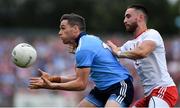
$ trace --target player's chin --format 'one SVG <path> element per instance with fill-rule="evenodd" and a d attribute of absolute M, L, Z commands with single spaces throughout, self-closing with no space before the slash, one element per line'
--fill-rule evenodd
<path fill-rule="evenodd" d="M 129 33 L 133 33 L 135 31 L 129 27 L 126 27 L 126 31 Z"/>
<path fill-rule="evenodd" d="M 65 44 L 69 44 L 69 42 L 63 39 L 61 39 L 64 45 Z"/>
<path fill-rule="evenodd" d="M 127 24 L 125 27 L 127 32 L 128 30 L 129 32 L 130 28 Z"/>

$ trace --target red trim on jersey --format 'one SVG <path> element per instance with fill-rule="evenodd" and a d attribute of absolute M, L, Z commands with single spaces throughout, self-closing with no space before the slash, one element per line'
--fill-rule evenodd
<path fill-rule="evenodd" d="M 135 101 L 135 106 L 138 107 L 148 107 L 149 101 L 152 96 L 155 96 L 162 99 L 167 102 L 170 107 L 174 107 L 178 99 L 178 91 L 176 87 L 177 86 L 171 86 L 169 87 L 161 87 L 153 90 L 150 95 L 141 99 L 136 102 Z"/>
<path fill-rule="evenodd" d="M 146 32 L 147 29 L 145 29 L 145 30 L 141 32 L 137 35 L 134 36 L 135 39 L 141 35 L 142 33 Z"/>

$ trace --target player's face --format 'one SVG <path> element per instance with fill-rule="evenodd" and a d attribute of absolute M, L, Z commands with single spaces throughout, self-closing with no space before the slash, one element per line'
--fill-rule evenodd
<path fill-rule="evenodd" d="M 68 20 L 62 20 L 60 24 L 60 30 L 58 34 L 61 39 L 62 40 L 64 44 L 68 44 L 72 42 L 74 38 L 73 35 L 73 28 L 70 24 L 69 26 Z"/>
<path fill-rule="evenodd" d="M 124 22 L 126 30 L 126 31 L 131 33 L 135 32 L 138 26 L 138 15 L 135 9 L 131 8 L 130 8 L 126 10 L 125 15 Z"/>

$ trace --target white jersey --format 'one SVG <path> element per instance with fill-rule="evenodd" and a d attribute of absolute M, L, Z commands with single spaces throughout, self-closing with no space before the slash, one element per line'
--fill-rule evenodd
<path fill-rule="evenodd" d="M 156 47 L 154 51 L 148 55 L 148 57 L 141 59 L 135 60 L 135 62 L 134 64 L 137 72 L 141 79 L 142 84 L 144 88 L 144 92 L 146 96 L 149 95 L 154 88 L 171 86 L 175 86 L 175 85 L 167 70 L 167 65 L 166 61 L 164 44 L 163 40 L 161 36 L 157 31 L 153 29 L 149 29 L 136 38 L 136 39 L 128 41 L 121 47 L 121 51 L 123 52 L 128 51 L 133 49 L 138 45 L 140 45 L 143 41 L 148 40 L 154 41 L 156 43 Z"/>

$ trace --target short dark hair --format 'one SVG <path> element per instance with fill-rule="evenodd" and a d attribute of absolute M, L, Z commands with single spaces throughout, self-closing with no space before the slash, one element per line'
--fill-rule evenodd
<path fill-rule="evenodd" d="M 68 20 L 68 23 L 72 26 L 77 25 L 79 27 L 80 31 L 86 31 L 85 17 L 84 19 L 83 17 L 79 15 L 74 13 L 69 13 L 71 14 L 63 14 L 60 20 L 60 22 L 63 20 Z"/>
<path fill-rule="evenodd" d="M 140 4 L 134 4 L 127 7 L 130 8 L 134 8 L 134 9 L 142 11 L 146 17 L 146 21 L 148 18 L 148 11 L 145 7 L 144 5 Z"/>

